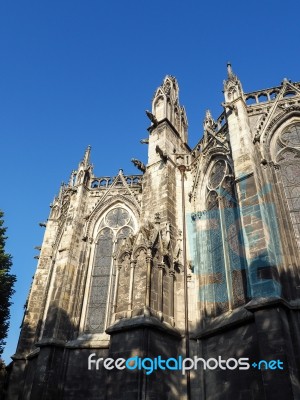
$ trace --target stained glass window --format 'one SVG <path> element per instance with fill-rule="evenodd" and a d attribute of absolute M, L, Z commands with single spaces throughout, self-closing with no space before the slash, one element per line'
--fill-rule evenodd
<path fill-rule="evenodd" d="M 282 132 L 277 141 L 277 149 L 279 149 L 277 156 L 277 161 L 280 165 L 282 181 L 292 222 L 294 228 L 296 239 L 300 249 L 300 123 L 297 123 L 288 127 Z"/>
<path fill-rule="evenodd" d="M 300 145 L 300 124 L 296 124 L 289 127 L 285 130 L 284 131 L 281 136 L 281 140 L 288 146 L 294 147 L 293 146 L 299 147 Z"/>
<path fill-rule="evenodd" d="M 226 164 L 224 160 L 218 160 L 214 165 L 211 171 L 209 182 L 211 187 L 215 189 L 216 188 L 220 185 L 225 176 L 226 168 Z"/>
<path fill-rule="evenodd" d="M 124 207 L 118 207 L 107 211 L 99 225 L 99 231 L 96 239 L 93 265 L 91 277 L 90 290 L 87 312 L 85 332 L 94 333 L 104 333 L 111 310 L 114 284 L 113 263 L 113 254 L 118 251 L 125 238 L 134 233 L 134 222 L 131 214 Z"/>
<path fill-rule="evenodd" d="M 235 307 L 244 302 L 245 295 L 244 280 L 244 262 L 239 252 L 241 240 L 240 235 L 238 210 L 229 166 L 225 160 L 221 159 L 216 161 L 213 165 L 210 172 L 207 189 L 206 210 L 202 213 L 198 224 L 196 242 L 197 271 L 199 271 L 200 293 L 199 299 L 202 303 L 202 307 L 206 310 L 206 314 L 211 316 L 220 314 L 229 310 L 229 308 Z"/>

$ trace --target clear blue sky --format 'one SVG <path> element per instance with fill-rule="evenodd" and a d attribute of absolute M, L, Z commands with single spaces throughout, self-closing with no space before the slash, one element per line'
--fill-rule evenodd
<path fill-rule="evenodd" d="M 254 0 L 250 2 L 241 1 L 116 0 L 107 1 L 95 0 L 14 0 L 0 2 L 0 144 L 1 188 L 0 207 L 5 213 L 5 223 L 8 228 L 7 250 L 13 255 L 13 271 L 18 277 L 11 315 L 11 327 L 4 356 L 6 363 L 15 351 L 24 305 L 36 266 L 34 246 L 42 244 L 43 230 L 37 223 L 48 219 L 49 205 L 63 180 L 67 180 L 71 170 L 76 168 L 88 144 L 92 145 L 92 159 L 96 175 L 116 175 L 120 167 L 128 174 L 137 171 L 129 161 L 133 156 L 146 162 L 147 146 L 139 143 L 140 138 L 146 138 L 149 123 L 143 111 L 151 107 L 153 93 L 166 74 L 175 75 L 179 82 L 181 103 L 185 105 L 189 122 L 190 145 L 194 146 L 202 134 L 202 120 L 208 107 L 216 118 L 221 111 L 222 93 L 222 82 L 226 75 L 226 62 L 230 60 L 246 92 L 278 85 L 284 77 L 300 82 L 299 21 L 300 6 L 298 1 Z"/>

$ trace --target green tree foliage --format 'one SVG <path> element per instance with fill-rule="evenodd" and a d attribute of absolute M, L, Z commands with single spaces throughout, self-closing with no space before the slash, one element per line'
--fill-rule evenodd
<path fill-rule="evenodd" d="M 5 235 L 7 228 L 3 227 L 4 222 L 3 217 L 4 213 L 0 210 L 0 357 L 3 352 L 9 324 L 10 310 L 9 310 L 11 303 L 10 299 L 14 292 L 13 286 L 16 280 L 16 276 L 10 273 L 10 269 L 12 265 L 12 259 L 11 255 L 5 252 L 5 243 L 7 238 Z"/>

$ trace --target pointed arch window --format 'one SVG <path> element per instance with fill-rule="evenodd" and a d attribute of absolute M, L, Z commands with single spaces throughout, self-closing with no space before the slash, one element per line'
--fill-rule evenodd
<path fill-rule="evenodd" d="M 134 233 L 135 227 L 133 216 L 130 211 L 122 207 L 117 207 L 108 211 L 103 217 L 100 223 L 96 239 L 93 264 L 92 269 L 85 327 L 86 333 L 100 333 L 104 332 L 109 322 L 112 305 L 114 283 L 113 262 L 113 254 L 117 252 L 119 247 L 128 236 Z"/>
<path fill-rule="evenodd" d="M 276 161 L 280 166 L 281 178 L 284 190 L 288 208 L 289 210 L 298 246 L 300 249 L 300 121 L 289 126 L 281 132 L 277 139 L 276 146 L 277 153 L 276 157 Z"/>
<path fill-rule="evenodd" d="M 230 167 L 226 160 L 220 159 L 215 161 L 210 170 L 206 190 L 206 209 L 201 218 L 200 228 L 197 231 L 197 267 L 199 272 L 200 290 L 200 298 L 201 306 L 206 315 L 215 316 L 232 309 L 244 303 L 245 299 L 245 269 L 244 260 L 240 251 L 242 238 L 239 223 L 238 209 L 235 194 L 233 178 Z"/>

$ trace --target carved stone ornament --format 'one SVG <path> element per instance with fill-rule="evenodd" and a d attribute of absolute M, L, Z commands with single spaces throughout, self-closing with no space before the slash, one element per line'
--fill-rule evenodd
<path fill-rule="evenodd" d="M 140 161 L 138 159 L 132 158 L 131 161 L 138 169 L 144 173 L 146 171 L 146 167 L 145 164 L 144 164 Z"/>

